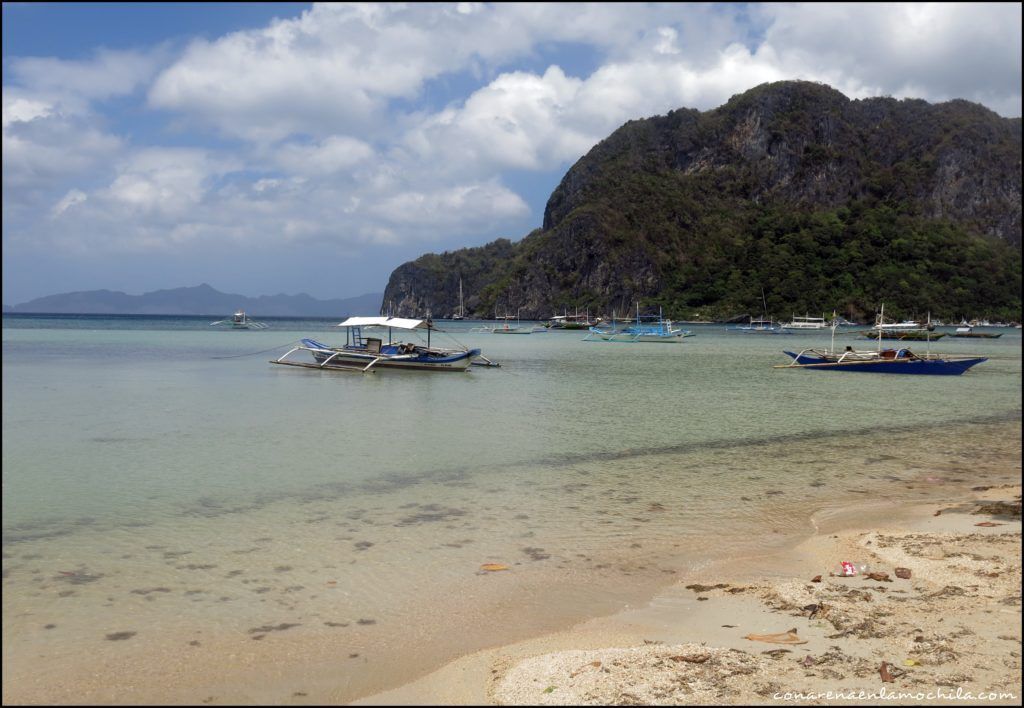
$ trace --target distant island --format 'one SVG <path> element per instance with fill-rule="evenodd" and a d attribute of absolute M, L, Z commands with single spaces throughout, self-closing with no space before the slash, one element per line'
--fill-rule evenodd
<path fill-rule="evenodd" d="M 224 316 L 241 309 L 256 317 L 340 317 L 348 315 L 373 315 L 379 313 L 383 297 L 381 293 L 366 294 L 351 298 L 319 300 L 305 294 L 249 297 L 241 295 L 221 292 L 204 283 L 198 286 L 159 290 L 137 295 L 108 290 L 79 291 L 46 296 L 13 306 L 4 306 L 4 313 L 105 314 L 167 315 L 209 315 Z"/>

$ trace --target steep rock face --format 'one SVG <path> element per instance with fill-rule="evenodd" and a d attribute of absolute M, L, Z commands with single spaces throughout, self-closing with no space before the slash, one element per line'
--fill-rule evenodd
<path fill-rule="evenodd" d="M 1019 311 L 1021 220 L 1021 120 L 1003 118 L 980 106 L 961 100 L 935 105 L 923 101 L 883 98 L 852 101 L 828 87 L 803 81 L 761 85 L 708 112 L 682 108 L 663 116 L 628 122 L 596 146 L 569 170 L 546 204 L 542 228 L 518 242 L 423 257 L 394 271 L 384 301 L 401 303 L 401 312 L 448 314 L 457 308 L 459 276 L 463 277 L 467 312 L 481 317 L 502 311 L 540 317 L 578 306 L 607 311 L 629 309 L 637 299 L 689 312 L 702 309 L 720 314 L 759 303 L 759 287 L 769 288 L 780 311 L 838 307 L 849 312 L 869 311 L 879 299 L 900 298 L 910 307 L 943 305 L 953 310 L 987 305 Z M 957 293 L 946 298 L 938 286 L 948 283 Z"/>
<path fill-rule="evenodd" d="M 462 283 L 466 312 L 492 313 L 492 302 L 482 303 L 479 291 L 499 273 L 509 266 L 515 254 L 514 244 L 506 239 L 499 239 L 482 247 L 440 254 L 427 254 L 396 269 L 392 274 L 385 292 L 382 307 L 384 312 L 396 315 L 447 318 L 458 311 L 460 279 Z"/>

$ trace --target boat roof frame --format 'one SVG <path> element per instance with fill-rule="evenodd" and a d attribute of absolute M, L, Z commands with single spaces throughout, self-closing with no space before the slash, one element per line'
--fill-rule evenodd
<path fill-rule="evenodd" d="M 412 319 L 381 316 L 373 317 L 358 316 L 356 317 L 351 317 L 335 326 L 340 327 L 358 327 L 379 326 L 410 330 L 417 329 L 433 329 L 431 321 Z"/>

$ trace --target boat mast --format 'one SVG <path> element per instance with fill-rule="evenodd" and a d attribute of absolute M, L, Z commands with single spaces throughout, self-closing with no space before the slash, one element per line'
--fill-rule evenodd
<path fill-rule="evenodd" d="M 877 347 L 879 354 L 881 351 L 881 344 L 884 325 L 884 303 L 882 303 L 878 319 L 877 330 L 877 340 L 878 344 Z"/>
<path fill-rule="evenodd" d="M 837 324 L 837 319 L 835 309 L 833 315 L 833 319 L 831 329 L 831 341 L 830 348 L 832 353 L 834 354 L 836 350 L 835 349 L 834 341 Z"/>
<path fill-rule="evenodd" d="M 930 317 L 930 311 L 928 311 L 926 327 L 926 356 L 930 358 L 930 336 L 932 329 Z"/>

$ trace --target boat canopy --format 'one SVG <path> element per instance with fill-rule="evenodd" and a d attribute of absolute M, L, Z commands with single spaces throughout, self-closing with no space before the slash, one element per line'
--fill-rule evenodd
<path fill-rule="evenodd" d="M 377 326 L 390 327 L 402 329 L 430 328 L 426 321 L 413 319 L 378 316 L 376 317 L 351 317 L 335 326 L 342 327 L 362 327 Z"/>

